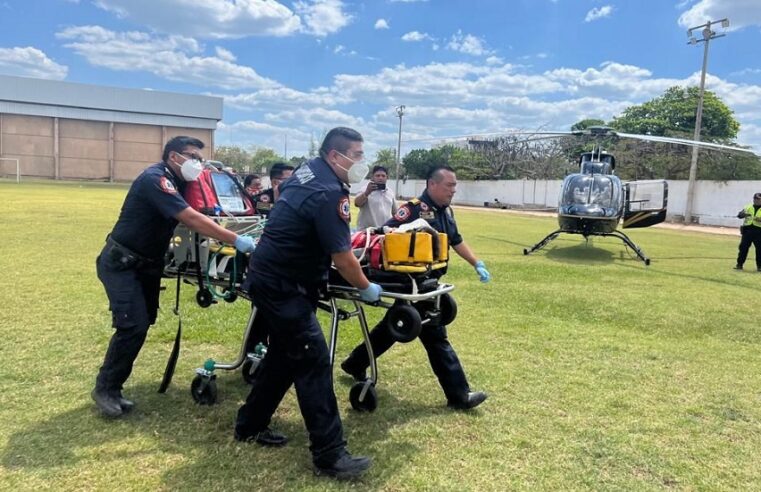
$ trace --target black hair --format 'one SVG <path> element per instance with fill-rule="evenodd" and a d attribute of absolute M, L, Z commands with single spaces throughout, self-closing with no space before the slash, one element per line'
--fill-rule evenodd
<path fill-rule="evenodd" d="M 270 167 L 269 175 L 270 179 L 281 179 L 284 172 L 289 170 L 292 171 L 294 170 L 294 167 L 286 163 L 282 162 L 278 162 L 274 164 Z"/>
<path fill-rule="evenodd" d="M 382 171 L 388 175 L 388 171 L 385 166 L 379 165 L 377 165 L 373 167 L 371 175 L 372 174 L 374 174 L 379 171 Z"/>
<path fill-rule="evenodd" d="M 455 173 L 454 169 L 447 165 L 435 165 L 430 168 L 426 174 L 426 183 L 428 183 L 431 179 L 437 182 L 440 181 L 440 176 L 436 176 L 441 174 L 440 171 L 449 171 Z"/>
<path fill-rule="evenodd" d="M 328 154 L 332 149 L 342 153 L 346 152 L 352 142 L 363 142 L 363 138 L 359 132 L 350 128 L 344 127 L 336 127 L 328 132 L 323 141 L 319 151 L 322 158 L 326 158 Z"/>
<path fill-rule="evenodd" d="M 753 197 L 754 199 L 761 198 L 761 193 L 755 193 Z"/>
<path fill-rule="evenodd" d="M 261 179 L 259 175 L 254 174 L 250 174 L 245 177 L 244 182 L 244 186 L 247 187 L 250 185 L 253 180 L 257 179 Z"/>
<path fill-rule="evenodd" d="M 204 143 L 200 140 L 192 137 L 184 136 L 176 136 L 169 140 L 166 144 L 163 151 L 162 158 L 163 162 L 168 162 L 169 154 L 172 152 L 181 153 L 186 147 L 191 146 L 196 147 L 199 149 L 204 149 Z"/>

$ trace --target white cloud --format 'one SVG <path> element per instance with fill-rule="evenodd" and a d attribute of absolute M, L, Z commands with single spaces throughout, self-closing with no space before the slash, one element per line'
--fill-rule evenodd
<path fill-rule="evenodd" d="M 458 29 L 458 32 L 451 37 L 447 45 L 448 49 L 475 56 L 490 55 L 494 53 L 491 50 L 487 49 L 485 42 L 481 39 L 470 34 L 463 35 L 462 31 Z"/>
<path fill-rule="evenodd" d="M 589 22 L 610 16 L 614 8 L 610 5 L 606 5 L 601 7 L 592 9 L 588 11 L 585 18 L 585 22 Z"/>
<path fill-rule="evenodd" d="M 226 61 L 232 62 L 236 61 L 236 57 L 233 53 L 226 49 L 218 46 L 214 48 L 218 58 L 219 58 Z"/>
<path fill-rule="evenodd" d="M 45 53 L 38 49 L 33 47 L 15 47 L 13 48 L 0 48 L 0 73 L 19 76 L 59 80 L 65 79 L 68 71 L 68 67 L 59 64 L 50 59 Z"/>
<path fill-rule="evenodd" d="M 339 31 L 351 22 L 352 17 L 343 11 L 343 2 L 340 0 L 309 0 L 309 2 L 305 1 L 298 1 L 294 3 L 294 8 L 302 17 L 306 25 L 305 32 L 320 37 L 324 37 Z"/>
<path fill-rule="evenodd" d="M 146 71 L 163 78 L 205 86 L 229 89 L 254 88 L 269 88 L 277 85 L 274 81 L 260 76 L 251 68 L 233 63 L 229 58 L 233 55 L 226 50 L 222 50 L 222 56 L 203 56 L 201 46 L 193 39 L 180 36 L 160 37 L 141 32 L 113 32 L 98 26 L 81 26 L 68 28 L 56 34 L 58 38 L 67 41 L 64 46 L 72 49 L 92 64 L 120 71 Z"/>
<path fill-rule="evenodd" d="M 374 28 L 377 30 L 385 29 L 389 29 L 389 25 L 387 21 L 383 18 L 379 18 L 374 24 Z"/>
<path fill-rule="evenodd" d="M 495 56 L 490 56 L 484 61 L 489 65 L 497 65 L 504 64 L 504 60 L 502 58 Z"/>
<path fill-rule="evenodd" d="M 426 33 L 422 33 L 418 31 L 412 31 L 404 34 L 401 38 L 402 41 L 409 42 L 417 42 L 425 40 L 432 40 L 432 37 Z"/>
<path fill-rule="evenodd" d="M 730 29 L 738 29 L 750 25 L 761 26 L 761 8 L 758 0 L 701 0 L 694 5 L 680 16 L 678 22 L 681 27 L 688 28 L 700 25 L 705 24 L 707 20 L 718 20 L 724 18 L 729 18 L 731 24 Z"/>
<path fill-rule="evenodd" d="M 300 17 L 283 4 L 273 0 L 163 0 L 159 2 L 152 0 L 95 0 L 96 5 L 123 18 L 128 18 L 140 24 L 148 26 L 159 31 L 206 38 L 239 38 L 249 36 L 286 36 L 300 32 L 303 28 Z"/>

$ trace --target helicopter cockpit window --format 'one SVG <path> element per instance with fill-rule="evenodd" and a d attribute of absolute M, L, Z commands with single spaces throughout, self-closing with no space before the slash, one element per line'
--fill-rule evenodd
<path fill-rule="evenodd" d="M 565 213 L 577 215 L 613 216 L 619 211 L 621 204 L 621 185 L 617 177 L 608 175 L 576 175 L 567 179 L 561 197 L 561 207 Z"/>

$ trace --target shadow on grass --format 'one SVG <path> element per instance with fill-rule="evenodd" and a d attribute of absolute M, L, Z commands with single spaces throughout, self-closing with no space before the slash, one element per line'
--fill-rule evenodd
<path fill-rule="evenodd" d="M 578 244 L 570 247 L 555 247 L 547 251 L 546 257 L 555 261 L 566 263 L 584 263 L 597 264 L 610 263 L 614 261 L 614 252 L 605 249 L 597 248 L 590 242 L 582 242 Z"/>
<path fill-rule="evenodd" d="M 291 441 L 284 449 L 270 449 L 251 444 L 235 442 L 232 435 L 234 418 L 240 403 L 248 391 L 237 373 L 218 378 L 221 401 L 215 406 L 199 406 L 193 402 L 186 388 L 174 386 L 164 395 L 156 394 L 156 384 L 146 384 L 129 387 L 128 392 L 139 404 L 133 412 L 120 419 L 112 420 L 101 417 L 88 397 L 85 404 L 31 425 L 10 436 L 1 459 L 1 464 L 9 470 L 48 474 L 58 469 L 73 469 L 107 483 L 106 470 L 123 463 L 133 466 L 146 460 L 155 463 L 150 472 L 160 471 L 163 482 L 173 489 L 200 489 L 203 485 L 220 490 L 241 488 L 245 483 L 268 483 L 276 489 L 297 489 L 321 479 L 313 477 L 307 437 L 301 416 L 294 404 L 275 412 L 272 426 L 290 437 Z M 422 450 L 413 439 L 390 434 L 390 429 L 415 421 L 437 416 L 449 411 L 443 406 L 403 405 L 382 387 L 378 388 L 379 408 L 373 413 L 360 413 L 348 408 L 348 388 L 352 383 L 338 375 L 335 385 L 339 406 L 342 410 L 345 436 L 352 453 L 374 457 L 374 466 L 363 481 L 379 487 L 413 461 Z M 136 483 L 126 483 L 124 487 L 138 486 L 140 478 L 136 477 Z"/>

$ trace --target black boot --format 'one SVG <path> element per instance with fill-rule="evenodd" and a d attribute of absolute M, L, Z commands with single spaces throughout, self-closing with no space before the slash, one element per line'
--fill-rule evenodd
<path fill-rule="evenodd" d="M 288 438 L 283 434 L 267 427 L 262 431 L 248 435 L 239 434 L 236 429 L 234 433 L 234 437 L 237 441 L 246 442 L 255 442 L 266 447 L 279 447 L 283 446 L 288 442 Z"/>
<path fill-rule="evenodd" d="M 90 393 L 92 398 L 103 415 L 107 417 L 114 418 L 121 416 L 123 412 L 118 399 L 113 396 L 110 392 L 96 388 Z"/>
<path fill-rule="evenodd" d="M 466 393 L 468 394 L 463 399 L 455 401 L 451 400 L 448 403 L 448 407 L 460 410 L 465 410 L 474 408 L 484 402 L 488 397 L 487 393 L 481 392 L 471 392 Z"/>
<path fill-rule="evenodd" d="M 371 459 L 367 457 L 353 457 L 347 452 L 340 457 L 337 461 L 329 465 L 324 465 L 315 463 L 313 468 L 315 475 L 326 475 L 341 480 L 348 480 L 357 478 L 368 469 L 369 469 L 372 463 Z"/>

